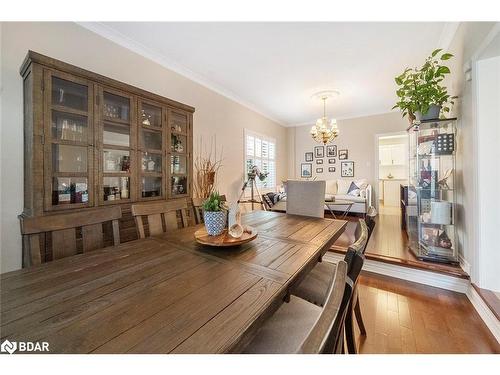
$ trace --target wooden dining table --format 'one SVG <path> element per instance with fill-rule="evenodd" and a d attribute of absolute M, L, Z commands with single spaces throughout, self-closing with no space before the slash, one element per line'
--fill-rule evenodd
<path fill-rule="evenodd" d="M 155 237 L 150 237 L 8 273 L 1 275 L 0 334 L 2 340 L 48 342 L 50 353 L 216 353 L 239 352 L 252 337 L 265 320 L 286 300 L 294 286 L 309 272 L 345 229 L 347 221 L 306 217 L 263 211 L 254 211 L 243 216 L 243 222 L 259 232 L 254 241 L 236 247 L 218 248 L 197 244 L 193 234 L 201 226 L 192 226 Z"/>

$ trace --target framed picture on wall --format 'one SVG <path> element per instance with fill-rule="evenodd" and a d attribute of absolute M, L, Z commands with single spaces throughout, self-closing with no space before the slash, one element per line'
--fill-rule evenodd
<path fill-rule="evenodd" d="M 339 154 L 338 156 L 339 160 L 347 160 L 348 158 L 348 150 L 346 149 L 342 149 L 344 150 L 339 150 Z"/>
<path fill-rule="evenodd" d="M 342 161 L 341 164 L 341 177 L 354 177 L 354 162 L 352 161 Z"/>
<path fill-rule="evenodd" d="M 328 163 L 331 164 L 335 164 L 336 163 L 336 159 L 334 158 L 330 159 L 328 159 Z"/>
<path fill-rule="evenodd" d="M 324 146 L 315 146 L 314 149 L 314 157 L 319 158 L 323 158 L 324 156 Z"/>
<path fill-rule="evenodd" d="M 306 152 L 305 155 L 305 161 L 308 162 L 312 162 L 313 160 L 313 152 Z"/>
<path fill-rule="evenodd" d="M 330 145 L 326 146 L 326 156 L 329 157 L 336 157 L 337 155 L 337 146 L 335 145 Z"/>
<path fill-rule="evenodd" d="M 334 167 L 330 167 L 329 166 L 328 171 L 332 173 L 336 171 L 336 168 Z"/>
<path fill-rule="evenodd" d="M 316 173 L 323 173 L 323 168 L 316 168 Z"/>
<path fill-rule="evenodd" d="M 312 164 L 310 163 L 301 163 L 301 177 L 304 178 L 308 178 L 312 177 Z"/>
<path fill-rule="evenodd" d="M 316 164 L 323 164 L 323 159 L 317 159 L 316 162 Z"/>

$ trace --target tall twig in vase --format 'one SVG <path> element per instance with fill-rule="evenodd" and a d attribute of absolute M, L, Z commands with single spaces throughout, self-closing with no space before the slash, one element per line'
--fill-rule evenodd
<path fill-rule="evenodd" d="M 216 136 L 211 137 L 210 143 L 208 148 L 203 145 L 202 137 L 200 136 L 197 142 L 196 149 L 196 154 L 194 160 L 194 179 L 193 188 L 194 196 L 200 198 L 208 198 L 213 191 L 216 189 L 218 173 L 222 165 L 222 159 L 223 150 L 222 147 L 219 154 L 217 150 Z"/>

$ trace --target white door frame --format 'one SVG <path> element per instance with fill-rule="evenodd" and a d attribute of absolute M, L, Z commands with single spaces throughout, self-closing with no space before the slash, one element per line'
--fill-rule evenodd
<path fill-rule="evenodd" d="M 380 133 L 374 135 L 374 141 L 375 145 L 374 149 L 375 151 L 374 164 L 375 172 L 374 176 L 375 176 L 374 186 L 372 186 L 373 191 L 377 192 L 375 193 L 375 207 L 379 213 L 379 203 L 380 199 L 379 184 L 379 140 L 381 137 L 394 136 L 403 135 L 407 135 L 407 131 L 400 131 L 398 132 Z M 372 197 L 372 205 L 373 203 L 373 195 Z"/>
<path fill-rule="evenodd" d="M 477 94 L 478 90 L 477 83 L 477 64 L 481 59 L 481 55 L 500 32 L 500 22 L 498 22 L 490 31 L 486 37 L 471 56 L 470 60 L 465 62 L 463 68 L 464 73 L 470 75 L 472 82 L 472 118 L 473 138 L 472 147 L 473 151 L 472 156 L 472 161 L 473 171 L 472 194 L 475 204 L 471 208 L 474 225 L 472 229 L 467 235 L 471 238 L 466 243 L 472 247 L 472 255 L 470 267 L 470 271 L 471 282 L 478 284 L 480 281 L 480 271 L 481 245 L 480 236 L 481 218 L 479 204 L 480 199 L 478 185 L 479 182 L 478 159 L 477 153 L 480 146 L 478 140 L 478 131 Z"/>

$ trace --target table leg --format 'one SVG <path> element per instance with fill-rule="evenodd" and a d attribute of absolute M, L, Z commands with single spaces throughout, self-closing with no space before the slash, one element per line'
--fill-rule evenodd
<path fill-rule="evenodd" d="M 331 205 L 325 204 L 330 212 L 334 219 L 338 219 L 337 218 L 330 206 Z"/>

